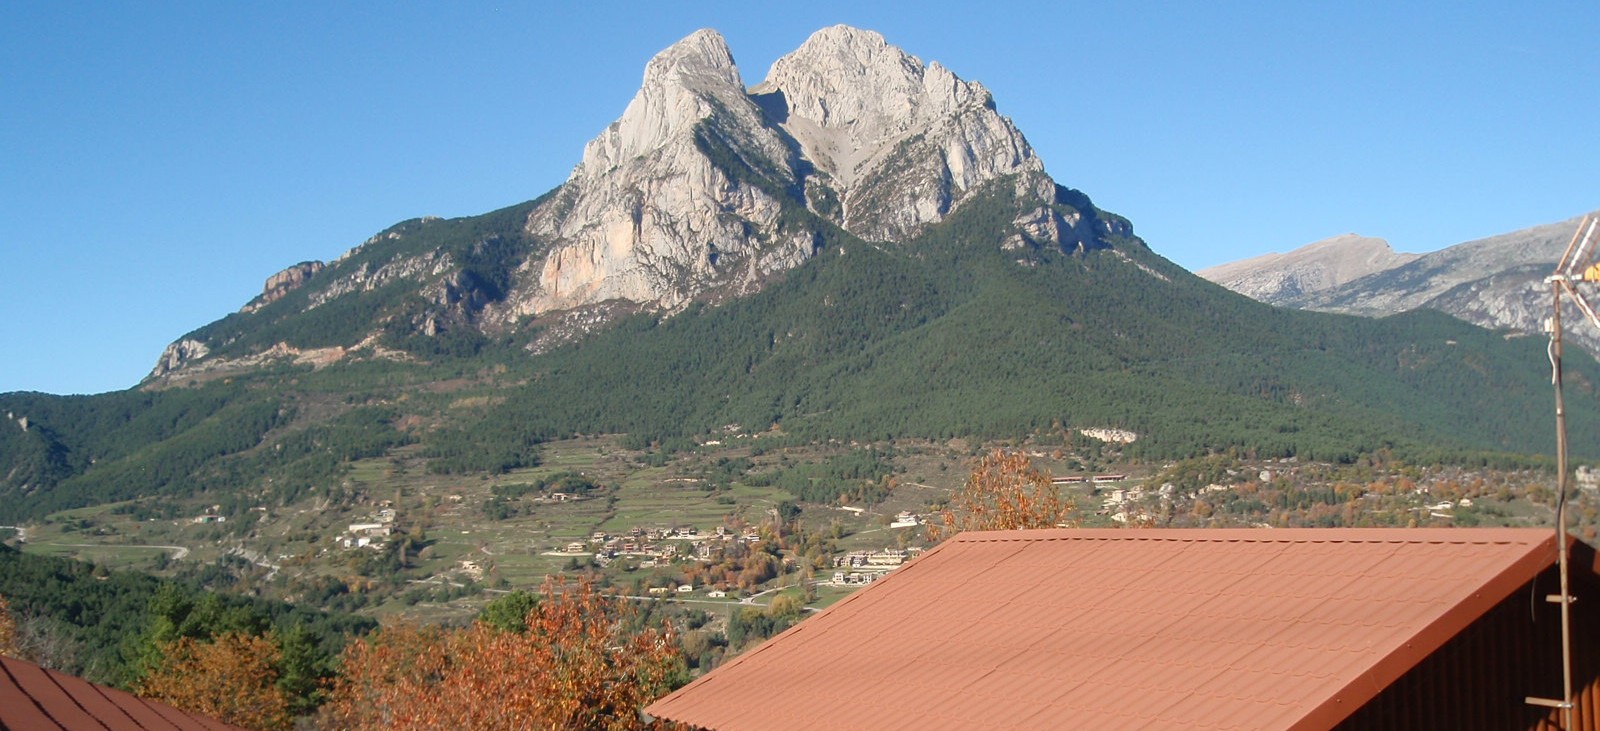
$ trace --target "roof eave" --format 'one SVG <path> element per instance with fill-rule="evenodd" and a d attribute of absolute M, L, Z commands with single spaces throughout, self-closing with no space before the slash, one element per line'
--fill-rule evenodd
<path fill-rule="evenodd" d="M 1365 672 L 1329 696 L 1289 727 L 1288 731 L 1326 730 L 1335 727 L 1513 593 L 1559 560 L 1554 532 L 1546 540 L 1531 546 L 1523 556 L 1484 583 L 1468 597 L 1449 609 L 1402 645 L 1374 664 Z M 1591 560 L 1584 568 L 1600 573 L 1600 564 Z M 1569 536 L 1569 546 L 1588 546 Z"/>

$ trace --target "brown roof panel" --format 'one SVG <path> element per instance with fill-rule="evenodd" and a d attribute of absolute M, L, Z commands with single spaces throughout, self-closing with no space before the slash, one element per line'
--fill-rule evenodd
<path fill-rule="evenodd" d="M 0 656 L 0 729 L 39 731 L 69 730 L 130 731 L 227 731 L 239 728 L 202 716 L 188 713 L 167 705 L 139 698 L 128 693 L 96 684 L 15 658 Z"/>
<path fill-rule="evenodd" d="M 818 615 L 648 707 L 650 714 L 718 731 L 750 729 L 1157 728 L 1213 729 L 1326 727 L 1351 712 L 1555 559 L 1554 539 L 1549 531 L 1516 529 L 1280 529 L 1272 530 L 1046 530 L 961 534 Z"/>

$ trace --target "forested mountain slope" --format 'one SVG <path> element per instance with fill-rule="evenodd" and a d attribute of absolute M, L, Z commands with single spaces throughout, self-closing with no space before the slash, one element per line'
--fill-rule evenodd
<path fill-rule="evenodd" d="M 402 221 L 330 263 L 303 262 L 281 272 L 244 308 L 176 340 L 142 389 L 84 397 L 0 393 L 0 522 L 72 507 L 129 500 L 117 510 L 170 512 L 138 498 L 203 495 L 227 514 L 334 494 L 352 461 L 401 454 L 439 472 L 499 472 L 535 462 L 541 441 L 576 433 L 625 433 L 636 443 L 678 447 L 739 434 L 803 441 L 1022 436 L 1046 430 L 1116 427 L 1138 433 L 1131 457 L 1178 457 L 1234 448 L 1258 454 L 1340 460 L 1387 448 L 1424 460 L 1483 452 L 1550 453 L 1549 374 L 1542 338 L 1509 338 L 1427 311 L 1376 320 L 1271 308 L 1201 280 L 1155 254 L 1123 218 L 1097 208 L 1086 194 L 1057 184 L 984 88 L 890 46 L 876 34 L 842 26 L 823 30 L 778 63 L 762 86 L 746 90 L 721 36 L 702 30 L 656 56 L 625 114 L 592 142 L 568 182 L 540 198 L 475 217 Z M 1594 361 L 1571 358 L 1568 401 L 1575 449 L 1598 443 Z"/>
<path fill-rule="evenodd" d="M 748 297 L 668 315 L 636 314 L 569 345 L 534 356 L 519 344 L 482 340 L 466 351 L 416 350 L 405 360 L 349 361 L 323 366 L 281 363 L 191 386 L 80 397 L 0 395 L 0 409 L 29 422 L 0 428 L 5 516 L 155 494 L 215 494 L 218 501 L 287 502 L 325 484 L 347 462 L 412 444 L 441 471 L 496 471 L 534 462 L 539 441 L 573 433 L 626 432 L 638 440 L 686 444 L 731 432 L 780 434 L 803 440 L 1019 435 L 1055 428 L 1118 427 L 1138 432 L 1132 453 L 1166 458 L 1236 447 L 1266 455 L 1339 460 L 1386 447 L 1421 456 L 1474 451 L 1551 452 L 1548 373 L 1543 340 L 1505 337 L 1429 311 L 1378 320 L 1271 308 L 1207 283 L 1164 260 L 1133 237 L 1108 235 L 1094 247 L 1002 249 L 1016 206 L 1003 184 L 911 242 L 875 246 L 834 228 L 817 256 Z M 1569 396 L 1575 445 L 1596 444 L 1595 363 L 1580 355 L 1569 359 Z"/>

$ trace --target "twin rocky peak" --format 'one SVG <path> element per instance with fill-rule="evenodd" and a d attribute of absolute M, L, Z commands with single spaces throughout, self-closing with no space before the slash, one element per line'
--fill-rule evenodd
<path fill-rule="evenodd" d="M 997 111 L 983 86 L 963 81 L 937 63 L 926 65 L 869 31 L 838 25 L 815 33 L 800 48 L 776 61 L 764 82 L 747 90 L 724 39 L 713 30 L 700 30 L 657 55 L 646 67 L 644 84 L 620 118 L 586 147 L 582 161 L 551 204 L 530 216 L 529 233 L 557 244 L 540 269 L 535 293 L 518 303 L 518 315 L 618 299 L 672 308 L 702 287 L 684 285 L 684 273 L 708 286 L 722 280 L 738 289 L 755 285 L 765 273 L 790 268 L 814 253 L 814 232 L 779 230 L 778 223 L 786 196 L 866 241 L 899 241 L 947 215 L 983 183 L 1014 174 L 1021 197 L 1048 202 L 1054 188 L 1022 134 Z"/>
<path fill-rule="evenodd" d="M 795 51 L 777 60 L 763 83 L 747 89 L 724 38 L 714 30 L 699 30 L 656 55 L 646 66 L 643 84 L 620 118 L 589 143 L 569 179 L 528 212 L 521 234 L 534 244 L 495 295 L 473 302 L 469 325 L 484 331 L 507 331 L 528 318 L 624 302 L 628 308 L 672 312 L 699 298 L 723 299 L 755 292 L 771 274 L 797 266 L 817 253 L 823 240 L 817 226 L 792 225 L 797 208 L 869 242 L 900 242 L 939 222 L 987 186 L 1004 186 L 1020 203 L 1009 246 L 1064 246 L 1099 240 L 1098 223 L 1057 204 L 1058 190 L 1020 131 L 998 112 L 987 89 L 890 45 L 877 33 L 839 25 L 816 32 Z M 401 279 L 415 280 L 425 298 L 449 305 L 461 299 L 447 255 L 402 254 L 400 226 L 370 240 L 325 269 L 298 264 L 291 276 L 277 276 L 246 311 L 257 311 L 302 285 L 311 292 L 306 310 Z M 207 351 L 205 328 L 169 348 L 153 377 L 185 368 Z M 383 247 L 395 248 L 393 258 L 378 257 Z M 420 331 L 433 332 L 432 316 Z"/>

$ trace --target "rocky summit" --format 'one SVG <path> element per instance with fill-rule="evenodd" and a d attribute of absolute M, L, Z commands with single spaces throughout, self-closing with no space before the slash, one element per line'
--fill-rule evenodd
<path fill-rule="evenodd" d="M 717 32 L 703 29 L 660 53 L 647 64 L 643 84 L 620 118 L 586 146 L 581 162 L 548 204 L 538 207 L 527 220 L 527 232 L 551 244 L 544 257 L 529 262 L 508 305 L 510 315 L 524 316 L 618 299 L 671 309 L 711 286 L 753 287 L 763 273 L 794 266 L 808 256 L 813 244 L 805 232 L 779 233 L 777 223 L 783 208 L 782 191 L 796 184 L 795 157 L 746 93 L 728 46 Z M 769 177 L 776 188 L 733 176 L 706 153 L 709 143 Z"/>
<path fill-rule="evenodd" d="M 429 306 L 379 317 L 390 333 L 406 327 L 431 336 L 445 330 L 513 333 L 532 321 L 565 323 L 549 333 L 583 332 L 621 312 L 675 312 L 694 300 L 719 301 L 756 292 L 773 276 L 805 262 L 822 248 L 824 228 L 834 227 L 871 243 L 903 242 L 946 218 L 983 189 L 1001 185 L 1021 203 L 1005 248 L 1092 246 L 1106 227 L 1126 226 L 1059 203 L 1062 194 L 1020 131 L 998 111 L 987 89 L 891 45 L 878 33 L 840 25 L 818 31 L 793 52 L 775 61 L 765 80 L 748 89 L 725 39 L 713 29 L 699 30 L 657 54 L 646 65 L 642 84 L 620 117 L 585 146 L 581 159 L 563 185 L 501 221 L 466 251 L 426 245 L 437 218 L 406 222 L 381 233 L 331 264 L 301 263 L 276 276 L 243 313 L 255 313 L 279 302 L 278 317 L 288 310 L 304 313 L 405 281 Z M 211 368 L 269 351 L 279 343 L 259 342 L 243 353 L 239 336 L 198 331 L 165 351 L 153 376 L 172 374 L 209 357 Z M 371 330 L 321 345 L 352 347 L 373 342 Z"/>
<path fill-rule="evenodd" d="M 669 310 L 718 286 L 741 294 L 758 286 L 765 274 L 794 267 L 816 251 L 814 231 L 779 228 L 785 204 L 794 203 L 868 241 L 899 241 L 949 214 L 973 191 L 989 181 L 1014 174 L 1025 191 L 1047 204 L 1054 188 L 1022 134 L 995 110 L 989 92 L 936 64 L 926 65 L 873 32 L 838 25 L 815 33 L 799 49 L 777 60 L 764 82 L 747 91 L 723 37 L 703 29 L 663 51 L 647 64 L 643 85 L 620 118 L 586 146 L 583 159 L 552 201 L 529 216 L 528 233 L 552 243 L 549 254 L 529 266 L 524 285 L 510 304 L 511 315 L 521 316 L 620 299 Z"/>
<path fill-rule="evenodd" d="M 880 34 L 837 25 L 814 34 L 799 49 L 775 62 L 765 82 L 751 90 L 815 172 L 811 200 L 838 199 L 838 209 L 820 208 L 844 228 L 868 240 L 896 240 L 915 233 L 920 226 L 939 221 L 981 185 L 997 178 L 1016 175 L 1019 194 L 1048 200 L 1052 187 L 1031 147 L 1009 119 L 997 114 L 991 94 L 979 84 L 963 81 L 938 63 L 926 64 L 887 43 Z"/>

